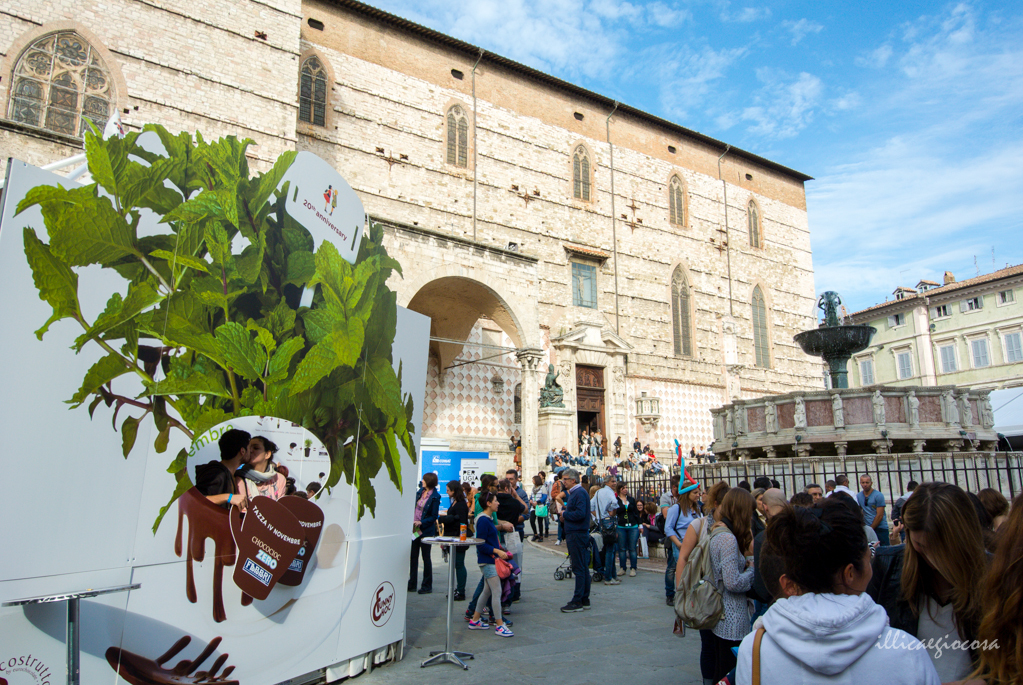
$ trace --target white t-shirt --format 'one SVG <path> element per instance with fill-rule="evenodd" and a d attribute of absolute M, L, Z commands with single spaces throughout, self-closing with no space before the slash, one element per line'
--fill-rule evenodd
<path fill-rule="evenodd" d="M 956 641 L 962 642 L 955 625 L 954 608 L 952 601 L 943 607 L 932 598 L 928 597 L 921 602 L 917 634 L 917 638 L 924 644 L 942 683 L 964 680 L 972 669 L 969 649 L 952 649 L 951 644 Z M 940 657 L 936 656 L 940 650 Z"/>

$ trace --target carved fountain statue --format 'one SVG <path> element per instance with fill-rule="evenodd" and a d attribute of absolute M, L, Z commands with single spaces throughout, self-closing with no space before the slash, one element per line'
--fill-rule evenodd
<path fill-rule="evenodd" d="M 795 335 L 794 339 L 806 354 L 823 358 L 828 364 L 833 388 L 848 388 L 847 364 L 852 355 L 867 348 L 876 329 L 866 325 L 845 324 L 839 319 L 838 310 L 841 300 L 837 292 L 827 291 L 820 296 L 817 306 L 825 313 L 824 322 L 817 329 L 805 331 Z"/>
<path fill-rule="evenodd" d="M 806 354 L 822 358 L 828 363 L 831 389 L 807 390 L 738 401 L 711 411 L 714 428 L 713 452 L 722 460 L 786 457 L 837 456 L 922 452 L 994 451 L 997 440 L 988 390 L 963 389 L 952 386 L 875 386 L 849 389 L 847 365 L 852 355 L 867 348 L 876 330 L 870 326 L 845 324 L 839 314 L 841 300 L 836 292 L 823 292 L 817 304 L 824 313 L 824 321 L 818 328 L 800 333 L 793 337 Z"/>

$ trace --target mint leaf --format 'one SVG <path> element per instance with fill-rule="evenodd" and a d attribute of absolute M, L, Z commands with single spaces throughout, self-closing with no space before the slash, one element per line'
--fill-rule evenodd
<path fill-rule="evenodd" d="M 34 230 L 27 227 L 23 230 L 24 248 L 40 298 L 52 307 L 53 315 L 43 328 L 35 334 L 41 340 L 51 322 L 61 319 L 76 316 L 79 308 L 77 291 L 78 277 L 69 267 L 53 255 L 46 244 L 39 240 Z"/>
<path fill-rule="evenodd" d="M 93 364 L 88 371 L 81 387 L 67 403 L 75 407 L 80 406 L 89 396 L 98 391 L 100 387 L 108 383 L 115 378 L 128 372 L 129 370 L 122 358 L 114 354 L 109 354 Z"/>

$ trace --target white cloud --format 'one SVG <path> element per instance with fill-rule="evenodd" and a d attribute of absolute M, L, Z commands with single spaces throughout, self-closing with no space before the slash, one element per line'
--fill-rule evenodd
<path fill-rule="evenodd" d="M 855 63 L 859 66 L 880 69 L 884 68 L 887 64 L 893 53 L 893 49 L 891 45 L 885 44 L 866 54 L 859 56 L 855 59 Z"/>
<path fill-rule="evenodd" d="M 837 111 L 844 111 L 859 108 L 862 103 L 862 99 L 858 92 L 849 91 L 830 101 L 830 109 Z"/>
<path fill-rule="evenodd" d="M 660 94 L 660 103 L 668 116 L 679 121 L 685 121 L 694 108 L 703 108 L 708 96 L 726 76 L 727 69 L 747 54 L 747 48 L 715 50 L 706 46 L 696 51 L 687 46 L 663 45 L 648 49 L 643 56 L 644 64 L 656 64 Z"/>
<path fill-rule="evenodd" d="M 768 19 L 771 15 L 771 10 L 767 7 L 755 7 L 749 6 L 740 8 L 734 11 L 731 8 L 731 3 L 726 1 L 721 4 L 720 18 L 723 22 L 732 23 L 751 23 L 759 20 Z"/>
<path fill-rule="evenodd" d="M 809 20 L 805 18 L 802 18 L 797 21 L 783 21 L 782 25 L 789 30 L 792 35 L 791 45 L 795 46 L 804 38 L 811 33 L 815 34 L 819 33 L 823 30 L 824 26 L 817 22 Z"/>
<path fill-rule="evenodd" d="M 753 97 L 754 105 L 745 108 L 742 113 L 742 120 L 752 122 L 749 132 L 763 137 L 780 139 L 795 136 L 813 120 L 814 113 L 823 95 L 823 84 L 819 78 L 804 71 L 793 80 L 786 80 L 785 76 L 767 68 L 757 70 L 757 77 L 764 84 Z"/>
<path fill-rule="evenodd" d="M 687 21 L 692 20 L 692 13 L 688 10 L 684 9 L 680 9 L 675 6 L 670 6 L 663 2 L 654 2 L 646 6 L 648 21 L 652 24 L 662 28 L 677 28 Z"/>

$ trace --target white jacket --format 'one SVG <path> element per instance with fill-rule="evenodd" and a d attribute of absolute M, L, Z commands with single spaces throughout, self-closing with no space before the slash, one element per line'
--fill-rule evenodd
<path fill-rule="evenodd" d="M 821 683 L 842 683 L 852 685 L 879 683 L 898 683 L 902 685 L 942 685 L 928 654 L 917 639 L 902 631 L 889 627 L 887 613 L 865 593 L 858 595 L 808 594 L 778 600 L 762 618 L 766 633 L 761 642 L 760 659 L 761 685 L 805 685 Z M 744 638 L 739 649 L 736 679 L 737 685 L 749 685 L 752 681 L 752 653 L 755 631 Z"/>

